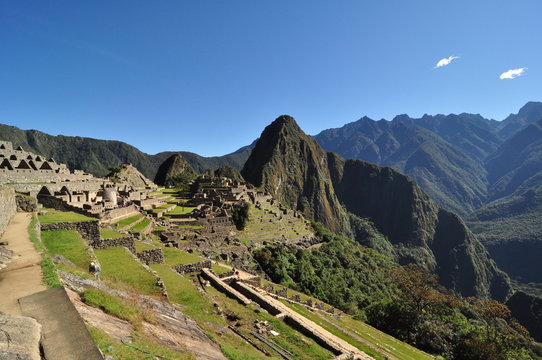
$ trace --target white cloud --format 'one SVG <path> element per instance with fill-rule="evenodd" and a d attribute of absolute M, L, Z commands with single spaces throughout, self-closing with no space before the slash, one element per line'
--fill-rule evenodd
<path fill-rule="evenodd" d="M 527 70 L 528 69 L 524 67 L 524 68 L 511 69 L 505 72 L 500 75 L 500 79 L 513 79 L 520 76 L 524 74 L 525 70 Z"/>
<path fill-rule="evenodd" d="M 437 68 L 449 65 L 453 60 L 460 58 L 459 56 L 450 56 L 450 57 L 439 60 L 435 67 L 436 68 Z"/>

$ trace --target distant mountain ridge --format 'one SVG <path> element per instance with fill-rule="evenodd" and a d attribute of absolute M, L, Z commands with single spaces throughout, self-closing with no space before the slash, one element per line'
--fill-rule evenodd
<path fill-rule="evenodd" d="M 49 157 L 54 157 L 57 161 L 67 164 L 70 169 L 82 169 L 96 176 L 106 176 L 109 172 L 109 168 L 118 166 L 123 163 L 131 163 L 147 178 L 154 179 L 159 166 L 168 158 L 175 153 L 181 154 L 192 166 L 195 170 L 201 173 L 209 169 L 213 170 L 226 165 L 241 169 L 254 144 L 243 147 L 232 153 L 223 156 L 213 157 L 205 157 L 189 152 L 163 152 L 153 155 L 147 154 L 128 144 L 119 141 L 101 140 L 89 138 L 58 135 L 54 136 L 35 130 L 22 130 L 13 126 L 0 124 L 0 140 L 10 141 L 16 146 L 21 146 L 25 149 Z"/>
<path fill-rule="evenodd" d="M 438 207 L 415 182 L 394 170 L 358 160 L 346 160 L 334 153 L 327 153 L 310 137 L 305 134 L 290 116 L 281 116 L 264 130 L 242 171 L 244 179 L 269 192 L 281 202 L 304 212 L 309 218 L 324 223 L 328 228 L 353 235 L 359 242 L 364 243 L 364 232 L 370 230 L 370 222 L 381 234 L 379 243 L 367 244 L 391 256 L 400 263 L 415 263 L 438 274 L 443 284 L 466 296 L 493 297 L 502 300 L 506 299 L 511 290 L 507 276 L 497 268 L 483 247 L 465 225 L 458 216 Z"/>
<path fill-rule="evenodd" d="M 539 240 L 542 235 L 542 224 L 539 219 L 542 208 L 542 102 L 530 102 L 501 122 L 486 119 L 479 115 L 471 114 L 423 116 L 417 120 L 401 114 L 390 121 L 383 120 L 375 121 L 366 117 L 337 129 L 326 129 L 314 137 L 327 151 L 334 151 L 346 157 L 356 158 L 391 167 L 411 177 L 440 205 L 464 216 L 468 224 L 486 246 L 499 265 L 520 281 L 542 283 L 542 275 L 538 270 L 538 265 L 542 259 L 539 255 L 542 244 Z"/>

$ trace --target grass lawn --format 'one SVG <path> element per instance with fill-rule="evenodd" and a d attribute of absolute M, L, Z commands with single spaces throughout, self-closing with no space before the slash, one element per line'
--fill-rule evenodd
<path fill-rule="evenodd" d="M 138 223 L 134 226 L 129 229 L 129 231 L 133 232 L 137 232 L 139 233 L 143 231 L 151 222 L 152 221 L 148 219 L 144 219 Z"/>
<path fill-rule="evenodd" d="M 139 214 L 134 216 L 126 218 L 114 223 L 118 228 L 122 228 L 128 225 L 133 223 L 143 217 L 143 215 Z"/>
<path fill-rule="evenodd" d="M 172 210 L 167 213 L 169 215 L 182 215 L 192 213 L 192 211 L 196 208 L 194 207 L 178 205 Z"/>
<path fill-rule="evenodd" d="M 144 294 L 151 295 L 160 295 L 162 290 L 157 286 L 155 277 L 149 272 L 138 262 L 122 247 L 112 247 L 107 249 L 95 250 L 95 254 L 101 264 L 102 270 L 101 274 L 102 278 L 111 280 L 117 283 L 123 283 L 134 289 Z"/>
<path fill-rule="evenodd" d="M 107 228 L 100 228 L 100 237 L 103 239 L 112 239 L 119 238 L 127 236 L 127 235 L 111 229 Z"/>
<path fill-rule="evenodd" d="M 187 252 L 170 247 L 161 247 L 164 253 L 165 263 L 170 266 L 182 265 L 187 264 L 192 264 L 198 262 L 206 260 L 201 257 L 194 254 L 191 254 Z"/>
<path fill-rule="evenodd" d="M 183 229 L 202 229 L 205 227 L 201 225 L 178 225 L 178 228 Z"/>
<path fill-rule="evenodd" d="M 127 306 L 118 298 L 96 289 L 86 289 L 81 295 L 81 300 L 86 304 L 100 309 L 106 313 L 128 321 L 134 325 L 139 320 L 140 312 L 137 308 Z"/>
<path fill-rule="evenodd" d="M 231 269 L 218 265 L 213 263 L 211 268 L 215 273 L 215 274 L 219 275 L 231 271 Z"/>
<path fill-rule="evenodd" d="M 145 250 L 154 249 L 155 247 L 155 246 L 141 242 L 142 241 L 135 241 L 135 244 L 136 252 L 141 252 Z"/>
<path fill-rule="evenodd" d="M 82 222 L 86 221 L 97 220 L 96 219 L 72 212 L 62 212 L 54 210 L 48 210 L 45 215 L 38 215 L 38 218 L 41 224 L 45 224 L 65 222 Z"/>
<path fill-rule="evenodd" d="M 165 284 L 168 291 L 169 299 L 184 306 L 182 311 L 197 321 L 208 322 L 225 325 L 225 320 L 217 314 L 212 302 L 198 291 L 196 287 L 187 277 L 179 275 L 166 264 L 155 264 L 149 266 L 158 273 L 161 279 Z"/>
<path fill-rule="evenodd" d="M 61 230 L 57 231 L 43 231 L 41 234 L 43 242 L 51 255 L 58 254 L 63 256 L 75 264 L 79 268 L 86 271 L 91 260 L 87 247 L 79 233 L 74 230 Z"/>

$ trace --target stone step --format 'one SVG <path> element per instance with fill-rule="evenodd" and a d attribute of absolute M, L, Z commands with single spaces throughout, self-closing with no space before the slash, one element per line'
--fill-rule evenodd
<path fill-rule="evenodd" d="M 46 360 L 103 360 L 102 354 L 97 347 L 89 333 L 83 320 L 70 300 L 64 288 L 61 287 L 47 290 L 19 299 L 20 304 L 23 315 L 31 317 L 37 320 L 42 325 L 42 336 L 41 343 Z"/>

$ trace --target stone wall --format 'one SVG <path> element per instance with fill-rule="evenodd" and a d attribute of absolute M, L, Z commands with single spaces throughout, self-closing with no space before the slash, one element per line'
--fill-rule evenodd
<path fill-rule="evenodd" d="M 38 207 L 37 199 L 34 197 L 29 196 L 21 194 L 16 194 L 16 199 L 17 211 L 26 212 L 32 212 L 37 211 Z"/>
<path fill-rule="evenodd" d="M 139 212 L 135 206 L 136 205 L 131 205 L 126 207 L 114 209 L 107 211 L 103 217 L 102 216 L 102 221 L 112 222 L 138 214 Z"/>
<path fill-rule="evenodd" d="M 77 231 L 88 244 L 93 244 L 100 241 L 99 221 L 95 220 L 79 222 L 66 222 L 46 224 L 41 224 L 41 231 L 73 230 Z"/>
<path fill-rule="evenodd" d="M 120 246 L 125 247 L 133 254 L 137 253 L 136 252 L 134 238 L 130 236 L 129 237 L 125 237 L 110 239 L 103 239 L 99 238 L 93 242 L 89 243 L 94 249 L 104 249 L 110 247 Z"/>
<path fill-rule="evenodd" d="M 38 202 L 46 208 L 50 208 L 65 212 L 71 211 L 76 213 L 95 218 L 99 218 L 99 215 L 91 213 L 81 208 L 70 205 L 65 202 L 61 199 L 57 198 L 53 196 L 46 195 L 38 196 Z"/>
<path fill-rule="evenodd" d="M 235 274 L 234 271 L 229 271 L 218 275 L 219 278 L 221 279 L 232 276 Z"/>
<path fill-rule="evenodd" d="M 136 254 L 139 260 L 147 265 L 154 264 L 160 264 L 164 263 L 164 257 L 163 252 L 161 248 L 157 248 L 153 249 L 148 249 L 143 251 Z"/>
<path fill-rule="evenodd" d="M 16 212 L 17 209 L 15 197 L 15 192 L 11 189 L 0 187 L 0 236 L 2 235 L 9 222 L 11 218 Z"/>
<path fill-rule="evenodd" d="M 200 271 L 204 268 L 211 268 L 211 263 L 210 259 L 205 261 L 199 262 L 191 264 L 182 265 L 178 265 L 174 267 L 174 270 L 178 272 L 179 274 L 183 274 L 192 272 L 196 272 Z"/>

